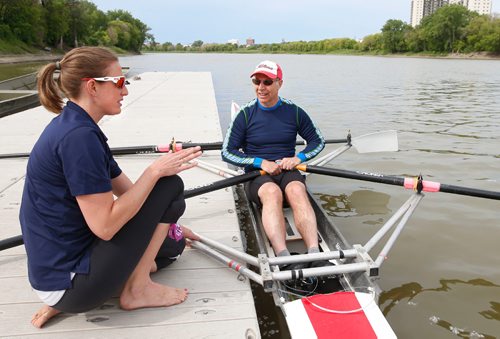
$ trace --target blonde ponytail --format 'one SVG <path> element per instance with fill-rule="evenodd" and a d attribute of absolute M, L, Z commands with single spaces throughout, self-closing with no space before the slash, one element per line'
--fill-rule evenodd
<path fill-rule="evenodd" d="M 41 104 L 48 110 L 58 114 L 62 111 L 64 103 L 63 96 L 74 99 L 77 99 L 80 95 L 82 78 L 97 77 L 107 76 L 106 71 L 109 66 L 119 60 L 110 50 L 100 47 L 79 47 L 68 52 L 61 61 L 49 64 L 45 66 L 39 71 L 37 87 Z M 54 80 L 54 75 L 57 69 L 59 73 L 58 81 Z"/>

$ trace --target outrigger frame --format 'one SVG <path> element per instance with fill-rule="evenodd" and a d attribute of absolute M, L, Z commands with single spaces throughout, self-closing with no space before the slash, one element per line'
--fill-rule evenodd
<path fill-rule="evenodd" d="M 340 249 L 329 252 L 296 255 L 283 257 L 270 257 L 265 254 L 260 254 L 256 257 L 223 244 L 198 234 L 200 241 L 192 241 L 192 247 L 200 250 L 262 286 L 266 292 L 271 292 L 276 289 L 275 282 L 302 278 L 346 274 L 360 272 L 373 279 L 379 277 L 379 271 L 381 266 L 385 261 L 389 252 L 421 200 L 425 195 L 417 192 L 412 194 L 409 198 L 377 232 L 371 237 L 365 245 L 355 244 L 349 249 Z M 295 263 L 306 263 L 321 260 L 336 260 L 337 265 L 331 266 L 292 270 L 272 271 L 271 266 Z M 392 228 L 393 230 L 382 249 L 374 261 L 369 253 Z M 244 266 L 241 262 L 257 267 L 259 274 Z M 240 262 L 234 261 L 232 257 Z"/>
<path fill-rule="evenodd" d="M 407 222 L 424 196 L 421 192 L 415 192 L 369 240 L 365 245 L 355 244 L 350 248 L 342 249 L 339 243 L 334 244 L 338 250 L 309 254 L 303 254 L 281 257 L 270 257 L 266 254 L 262 253 L 256 257 L 243 252 L 198 234 L 200 241 L 192 241 L 192 247 L 200 250 L 262 286 L 266 292 L 272 292 L 278 289 L 277 282 L 314 277 L 359 273 L 365 274 L 368 279 L 375 279 L 379 277 L 380 268 Z M 272 270 L 273 266 L 297 263 L 308 263 L 320 260 L 334 260 L 336 265 L 323 267 L 315 267 L 296 270 Z M 350 132 L 347 137 L 347 144 L 308 164 L 312 165 L 324 165 L 351 148 L 352 146 Z M 240 173 L 205 162 L 198 161 L 200 167 L 225 177 L 230 177 Z M 392 228 L 393 231 L 375 260 L 368 254 Z M 254 266 L 259 273 L 253 271 L 244 266 L 240 262 Z M 349 243 L 339 234 L 335 234 L 345 244 Z M 391 145 L 392 150 L 397 149 L 397 136 L 390 136 L 396 138 L 396 144 Z M 263 248 L 262 239 L 258 238 L 259 248 Z M 234 261 L 232 257 L 241 262 Z M 366 150 L 370 152 L 374 150 Z"/>

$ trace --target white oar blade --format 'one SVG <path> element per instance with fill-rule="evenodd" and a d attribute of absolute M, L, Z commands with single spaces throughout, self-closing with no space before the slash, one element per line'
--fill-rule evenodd
<path fill-rule="evenodd" d="M 359 153 L 382 152 L 393 152 L 398 151 L 398 145 L 397 130 L 389 130 L 387 131 L 377 132 L 368 134 L 358 137 L 352 138 L 352 144 L 356 149 Z"/>
<path fill-rule="evenodd" d="M 231 103 L 231 120 L 235 120 L 234 119 L 236 115 L 240 110 L 240 106 L 236 103 L 233 100 Z"/>

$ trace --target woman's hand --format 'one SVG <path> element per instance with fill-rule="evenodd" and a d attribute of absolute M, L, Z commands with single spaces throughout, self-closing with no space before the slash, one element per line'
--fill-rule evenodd
<path fill-rule="evenodd" d="M 183 236 L 188 239 L 193 240 L 198 240 L 200 239 L 192 230 L 187 227 L 181 225 Z"/>
<path fill-rule="evenodd" d="M 183 171 L 192 168 L 198 164 L 195 162 L 189 162 L 198 157 L 202 154 L 200 146 L 196 146 L 178 151 L 174 153 L 170 152 L 160 157 L 151 164 L 150 167 L 158 178 L 167 176 L 171 176 Z"/>

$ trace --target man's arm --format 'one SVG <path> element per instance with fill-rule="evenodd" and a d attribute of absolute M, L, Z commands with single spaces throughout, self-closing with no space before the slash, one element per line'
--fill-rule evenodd
<path fill-rule="evenodd" d="M 299 129 L 298 133 L 307 143 L 306 147 L 296 155 L 303 162 L 312 159 L 324 149 L 325 145 L 324 137 L 322 135 L 320 131 L 315 125 L 307 113 L 300 108 L 299 109 Z"/>
<path fill-rule="evenodd" d="M 246 119 L 243 110 L 240 111 L 230 125 L 227 131 L 223 144 L 221 154 L 223 160 L 236 166 L 243 167 L 250 165 L 254 165 L 256 158 L 249 156 L 241 151 L 246 142 Z"/>

